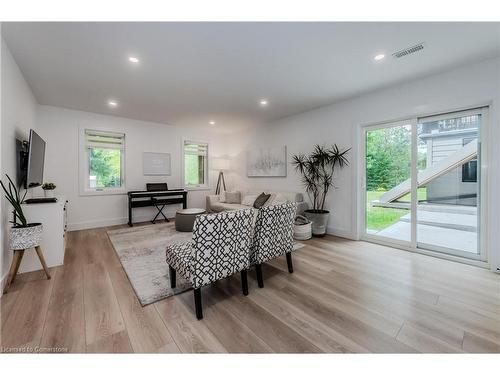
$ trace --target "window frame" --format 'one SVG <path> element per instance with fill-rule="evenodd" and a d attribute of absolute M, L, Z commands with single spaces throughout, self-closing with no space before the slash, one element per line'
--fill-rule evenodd
<path fill-rule="evenodd" d="M 209 159 L 210 145 L 208 141 L 199 140 L 191 138 L 182 138 L 181 141 L 181 184 L 185 190 L 210 190 L 209 179 Z M 205 157 L 204 168 L 204 184 L 198 185 L 187 185 L 185 179 L 185 143 L 188 142 L 199 144 L 202 144 L 206 146 L 207 153 Z"/>
<path fill-rule="evenodd" d="M 99 128 L 91 127 L 80 127 L 79 136 L 79 196 L 86 196 L 111 195 L 122 195 L 127 193 L 126 184 L 126 133 L 123 131 L 119 131 Z M 123 137 L 121 153 L 121 188 L 112 188 L 92 189 L 89 185 L 89 154 L 87 146 L 86 132 L 90 131 L 115 135 L 119 135 Z"/>

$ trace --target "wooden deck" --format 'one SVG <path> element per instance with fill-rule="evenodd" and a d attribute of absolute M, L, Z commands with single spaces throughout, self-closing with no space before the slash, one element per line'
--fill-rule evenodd
<path fill-rule="evenodd" d="M 405 353 L 410 352 L 500 352 L 500 276 L 483 269 L 363 242 L 355 242 L 330 236 L 305 242 L 307 246 L 294 253 L 295 273 L 287 274 L 285 261 L 281 258 L 264 267 L 265 289 L 257 288 L 253 270 L 250 274 L 250 294 L 246 297 L 241 295 L 237 276 L 203 289 L 204 319 L 197 322 L 193 310 L 193 294 L 189 292 L 141 307 L 106 234 L 106 228 L 70 232 L 64 267 L 51 268 L 52 280 L 45 280 L 41 272 L 19 275 L 10 293 L 1 297 L 1 348 L 38 346 L 72 352 L 292 352 L 364 353 L 369 352 Z"/>

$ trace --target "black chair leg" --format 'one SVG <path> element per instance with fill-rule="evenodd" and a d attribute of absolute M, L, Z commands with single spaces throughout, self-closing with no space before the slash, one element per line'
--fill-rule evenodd
<path fill-rule="evenodd" d="M 194 289 L 194 298 L 195 302 L 196 316 L 198 320 L 204 319 L 203 318 L 202 305 L 201 292 L 201 288 L 197 288 L 199 289 Z"/>
<path fill-rule="evenodd" d="M 262 288 L 264 287 L 262 271 L 262 265 L 260 264 L 256 264 L 255 266 L 257 281 L 258 281 L 258 285 L 261 289 Z"/>
<path fill-rule="evenodd" d="M 171 288 L 175 288 L 176 286 L 176 272 L 174 268 L 172 268 L 169 264 L 169 268 L 170 282 Z"/>
<path fill-rule="evenodd" d="M 242 272 L 241 270 L 241 280 L 242 292 L 244 296 L 248 295 L 248 283 L 247 274 L 247 270 L 243 270 Z"/>
<path fill-rule="evenodd" d="M 287 253 L 286 252 L 286 257 L 288 268 L 289 273 L 293 273 L 293 269 L 292 256 L 291 252 Z"/>

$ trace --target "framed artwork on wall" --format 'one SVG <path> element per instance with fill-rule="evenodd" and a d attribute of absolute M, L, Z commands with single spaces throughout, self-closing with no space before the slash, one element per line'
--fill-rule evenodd
<path fill-rule="evenodd" d="M 168 153 L 143 152 L 143 175 L 148 176 L 167 176 L 171 175 L 171 155 Z"/>
<path fill-rule="evenodd" d="M 285 145 L 281 147 L 269 147 L 256 149 L 247 151 L 247 177 L 287 177 L 287 149 Z"/>

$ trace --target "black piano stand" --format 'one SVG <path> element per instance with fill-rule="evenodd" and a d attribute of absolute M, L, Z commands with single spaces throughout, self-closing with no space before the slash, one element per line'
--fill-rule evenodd
<path fill-rule="evenodd" d="M 153 224 L 155 224 L 155 222 L 159 215 L 161 214 L 166 221 L 169 222 L 170 220 L 164 215 L 163 210 L 166 205 L 164 204 L 162 205 L 155 205 L 156 209 L 157 207 L 158 212 L 151 222 Z"/>
<path fill-rule="evenodd" d="M 133 208 L 155 206 L 158 211 L 156 215 L 151 222 L 154 224 L 157 219 L 161 216 L 168 222 L 169 220 L 164 213 L 163 210 L 166 206 L 174 204 L 182 204 L 183 209 L 187 207 L 187 191 L 180 189 L 173 189 L 175 190 L 155 191 L 128 191 L 128 215 L 129 219 L 128 222 L 129 226 L 133 227 L 133 218 L 132 212 Z"/>

